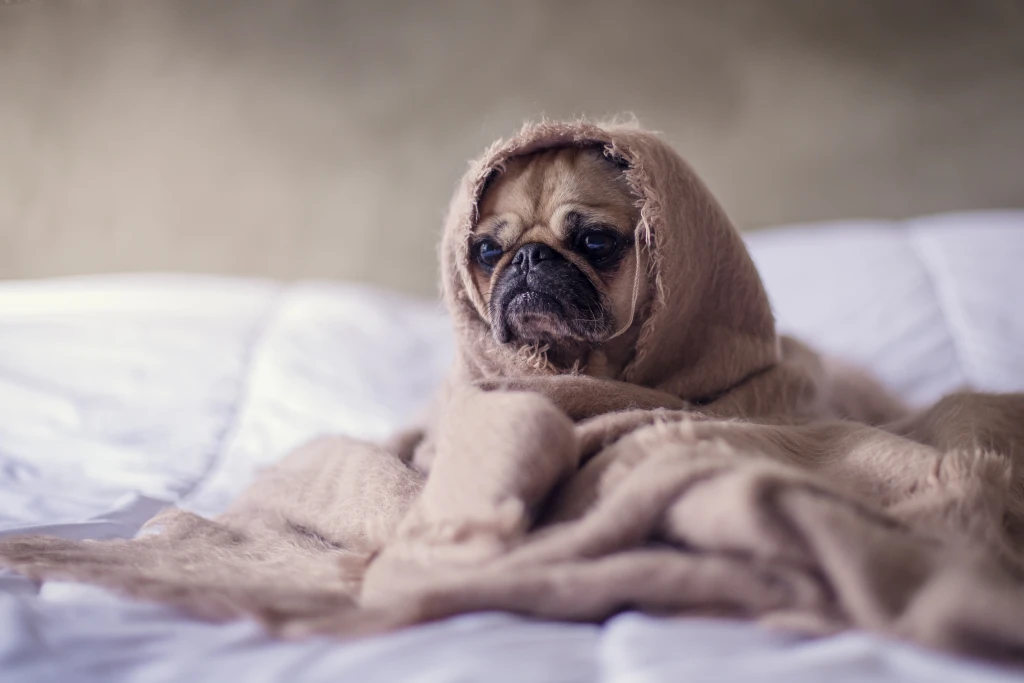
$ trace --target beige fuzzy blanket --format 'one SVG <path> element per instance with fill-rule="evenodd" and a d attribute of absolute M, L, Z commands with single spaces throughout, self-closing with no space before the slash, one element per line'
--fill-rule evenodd
<path fill-rule="evenodd" d="M 214 521 L 171 509 L 151 521 L 153 532 L 135 540 L 84 542 L 38 537 L 0 540 L 0 563 L 32 577 L 82 580 L 135 596 L 174 604 L 206 618 L 255 617 L 283 635 L 371 633 L 475 610 L 503 610 L 552 619 L 600 620 L 627 608 L 668 615 L 707 614 L 747 617 L 813 635 L 860 627 L 926 645 L 981 656 L 1024 660 L 1024 395 L 963 394 L 947 397 L 928 410 L 910 414 L 862 374 L 823 360 L 798 342 L 777 336 L 765 292 L 740 238 L 705 187 L 676 153 L 653 135 L 629 126 L 544 122 L 490 148 L 469 170 L 453 200 L 441 247 L 444 295 L 455 325 L 457 361 L 425 427 L 378 446 L 339 437 L 321 439 L 286 457 Z M 542 349 L 509 349 L 492 339 L 486 309 L 467 269 L 468 243 L 481 193 L 509 157 L 559 145 L 596 145 L 621 164 L 642 208 L 637 241 L 648 257 L 654 302 L 635 313 L 639 332 L 634 360 L 614 379 L 559 373 L 546 363 Z"/>

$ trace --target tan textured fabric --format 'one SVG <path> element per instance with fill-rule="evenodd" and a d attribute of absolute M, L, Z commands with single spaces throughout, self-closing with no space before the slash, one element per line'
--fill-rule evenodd
<path fill-rule="evenodd" d="M 862 627 L 926 645 L 982 656 L 1024 660 L 1024 395 L 955 395 L 918 414 L 908 414 L 867 377 L 823 360 L 794 340 L 777 338 L 764 290 L 742 243 L 718 205 L 684 162 L 655 136 L 633 127 L 544 122 L 490 148 L 470 169 L 453 200 L 441 252 L 445 301 L 452 313 L 459 353 L 426 430 L 405 432 L 383 447 L 338 437 L 319 440 L 282 460 L 214 522 L 174 510 L 155 519 L 162 532 L 131 541 L 78 542 L 36 537 L 0 540 L 0 563 L 37 578 L 71 578 L 178 605 L 208 618 L 254 616 L 284 635 L 371 633 L 474 610 L 497 609 L 555 619 L 599 620 L 627 608 L 657 613 L 743 616 L 812 634 Z M 643 328 L 634 357 L 616 381 L 553 373 L 537 349 L 512 349 L 496 344 L 467 270 L 467 241 L 486 182 L 510 156 L 567 144 L 600 146 L 620 161 L 642 205 L 638 241 L 649 254 L 655 294 L 652 306 L 637 312 Z"/>

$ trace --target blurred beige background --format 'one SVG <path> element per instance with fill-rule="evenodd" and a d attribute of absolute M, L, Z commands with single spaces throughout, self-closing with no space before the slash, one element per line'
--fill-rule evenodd
<path fill-rule="evenodd" d="M 428 295 L 435 291 L 434 248 L 448 196 L 467 159 L 530 115 L 603 115 L 632 110 L 647 126 L 662 130 L 696 166 L 743 229 L 786 222 L 849 217 L 901 217 L 944 210 L 1024 206 L 1024 3 L 1014 0 L 779 0 L 429 2 L 256 0 L 0 0 L 0 277 L 12 278 L 109 271 L 170 270 L 357 279 Z"/>

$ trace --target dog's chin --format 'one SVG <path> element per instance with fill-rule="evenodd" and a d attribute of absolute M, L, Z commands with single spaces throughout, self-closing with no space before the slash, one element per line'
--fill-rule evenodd
<path fill-rule="evenodd" d="M 563 305 L 554 297 L 541 292 L 531 291 L 523 291 L 513 297 L 504 308 L 502 318 L 511 341 L 532 343 L 549 342 L 564 338 L 569 338 L 573 335 L 566 322 L 566 313 Z"/>
<path fill-rule="evenodd" d="M 501 308 L 498 325 L 494 331 L 498 341 L 505 344 L 524 345 L 544 345 L 547 349 L 548 359 L 556 365 L 568 367 L 586 356 L 588 351 L 606 336 L 608 323 L 603 316 L 596 320 L 584 322 L 583 316 L 570 305 L 549 294 L 533 290 L 526 290 L 509 297 Z"/>

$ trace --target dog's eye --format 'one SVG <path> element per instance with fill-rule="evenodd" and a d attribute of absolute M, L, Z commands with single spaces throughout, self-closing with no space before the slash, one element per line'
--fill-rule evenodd
<path fill-rule="evenodd" d="M 495 266 L 502 256 L 503 250 L 501 246 L 495 241 L 488 239 L 484 239 L 475 245 L 476 259 L 482 266 L 489 269 Z"/>
<path fill-rule="evenodd" d="M 619 245 L 619 241 L 615 236 L 602 232 L 590 232 L 583 235 L 579 242 L 579 250 L 590 260 L 597 262 L 607 259 L 616 253 Z"/>

